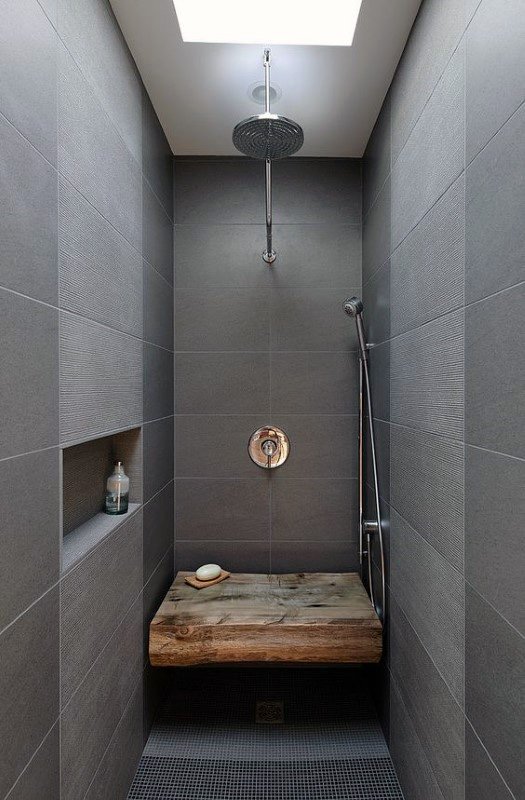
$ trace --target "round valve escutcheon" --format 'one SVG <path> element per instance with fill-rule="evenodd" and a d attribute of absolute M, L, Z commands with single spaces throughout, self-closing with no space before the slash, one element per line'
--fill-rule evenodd
<path fill-rule="evenodd" d="M 255 431 L 250 438 L 248 445 L 248 450 L 250 457 L 254 463 L 262 468 L 271 469 L 281 466 L 285 462 L 288 457 L 290 449 L 290 443 L 286 434 L 279 428 L 269 426 L 265 426 Z"/>

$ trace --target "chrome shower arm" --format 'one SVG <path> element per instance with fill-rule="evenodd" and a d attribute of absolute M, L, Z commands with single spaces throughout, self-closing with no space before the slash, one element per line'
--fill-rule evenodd
<path fill-rule="evenodd" d="M 265 195 L 266 217 L 266 249 L 263 254 L 263 259 L 266 263 L 270 264 L 275 261 L 276 255 L 272 245 L 272 168 L 271 161 L 268 157 L 265 161 Z M 270 49 L 265 49 L 263 61 L 265 71 L 265 113 L 270 114 Z"/>

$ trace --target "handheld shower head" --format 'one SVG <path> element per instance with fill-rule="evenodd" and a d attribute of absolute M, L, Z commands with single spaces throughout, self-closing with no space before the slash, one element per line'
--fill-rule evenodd
<path fill-rule="evenodd" d="M 347 299 L 343 302 L 343 310 L 350 316 L 355 318 L 355 317 L 363 312 L 363 303 L 358 297 L 354 296 Z"/>

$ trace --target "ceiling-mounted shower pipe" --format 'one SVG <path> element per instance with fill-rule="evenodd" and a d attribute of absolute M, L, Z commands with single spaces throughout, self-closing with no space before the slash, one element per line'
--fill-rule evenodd
<path fill-rule="evenodd" d="M 265 109 L 264 113 L 250 117 L 242 121 L 235 126 L 232 137 L 234 145 L 242 154 L 255 158 L 265 160 L 265 198 L 266 220 L 266 248 L 262 255 L 263 260 L 268 264 L 272 264 L 276 258 L 272 240 L 272 160 L 283 158 L 291 155 L 300 149 L 304 141 L 304 137 L 302 129 L 297 123 L 283 116 L 272 114 L 270 110 L 270 50 L 265 48 L 263 56 L 263 64 L 265 72 Z"/>

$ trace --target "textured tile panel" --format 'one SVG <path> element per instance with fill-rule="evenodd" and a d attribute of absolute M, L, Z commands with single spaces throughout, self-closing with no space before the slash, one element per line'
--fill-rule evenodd
<path fill-rule="evenodd" d="M 62 555 L 62 573 L 66 573 L 79 562 L 99 544 L 118 528 L 126 523 L 127 519 L 134 515 L 140 509 L 140 504 L 131 502 L 125 515 L 109 515 L 103 512 L 97 514 L 65 536 L 63 540 Z"/>
<path fill-rule="evenodd" d="M 0 32 L 0 111 L 51 163 L 56 164 L 57 123 L 56 118 L 56 97 L 57 45 L 55 31 L 42 11 L 34 0 L 5 0 L 2 4 L 2 24 Z"/>
<path fill-rule="evenodd" d="M 523 577 L 525 570 L 525 554 L 523 548 L 523 521 L 525 517 L 525 461 L 466 446 L 466 575 L 468 582 L 525 636 L 525 610 L 523 602 Z M 502 526 L 505 542 L 502 547 Z"/>
<path fill-rule="evenodd" d="M 5 796 L 57 718 L 59 702 L 59 613 L 58 590 L 55 586 L 13 624 L 0 635 L 0 689 L 2 700 L 2 716 L 0 722 L 0 738 L 2 745 L 0 752 L 0 795 Z M 29 645 L 38 641 L 38 647 Z"/>
<path fill-rule="evenodd" d="M 157 197 L 151 189 L 147 181 L 143 180 L 142 188 L 143 205 L 142 238 L 144 258 L 171 284 L 173 284 L 173 223 Z"/>
<path fill-rule="evenodd" d="M 377 196 L 391 169 L 391 105 L 390 94 L 387 94 L 367 144 L 362 162 L 363 194 L 363 216 L 366 214 Z"/>
<path fill-rule="evenodd" d="M 480 5 L 467 31 L 467 86 L 466 103 L 467 125 L 467 161 L 471 160 L 498 130 L 525 99 L 525 56 L 523 46 L 525 38 L 525 17 L 521 0 L 511 0 L 504 5 L 504 13 L 498 0 L 485 0 Z"/>
<path fill-rule="evenodd" d="M 142 673 L 142 598 L 140 597 L 134 604 L 63 712 L 61 718 L 61 797 L 65 800 L 77 800 L 85 795 Z"/>
<path fill-rule="evenodd" d="M 466 762 L 465 769 L 466 775 L 465 800 L 506 800 L 514 800 L 513 796 L 504 781 L 483 745 L 469 723 L 467 721 L 465 730 L 466 734 Z"/>
<path fill-rule="evenodd" d="M 172 351 L 174 344 L 174 336 L 173 315 L 174 311 L 173 292 L 171 285 L 152 267 L 144 261 L 144 340 L 165 348 Z"/>
<path fill-rule="evenodd" d="M 422 4 L 413 27 L 395 76 L 391 91 L 392 115 L 392 158 L 396 159 L 434 90 L 466 27 L 467 17 L 464 3 L 456 0 L 430 0 Z"/>
<path fill-rule="evenodd" d="M 145 89 L 143 87 L 142 104 L 142 170 L 153 190 L 161 202 L 166 212 L 171 219 L 173 218 L 173 159 L 171 150 L 154 109 Z"/>
<path fill-rule="evenodd" d="M 133 60 L 109 4 L 100 0 L 58 0 L 58 29 L 59 35 L 103 107 L 122 137 L 128 149 L 140 163 L 142 146 L 141 135 L 141 82 Z"/>
<path fill-rule="evenodd" d="M 393 425 L 391 429 L 391 502 L 400 515 L 457 569 L 463 573 L 464 559 L 464 499 L 465 495 L 464 480 L 464 445 L 441 437 Z"/>
<path fill-rule="evenodd" d="M 269 483 L 265 481 L 252 480 L 196 479 L 178 479 L 176 487 L 176 500 L 175 515 L 176 537 L 185 540 L 261 540 L 270 538 L 270 506 Z"/>
<path fill-rule="evenodd" d="M 465 181 L 463 175 L 451 186 L 394 252 L 391 258 L 391 294 L 392 334 L 396 335 L 430 321 L 464 304 L 465 234 Z"/>
<path fill-rule="evenodd" d="M 2 433 L 0 441 L 0 458 L 54 446 L 58 441 L 58 312 L 52 308 L 0 289 L 0 374 L 3 379 L 0 395 L 0 416 Z"/>
<path fill-rule="evenodd" d="M 464 167 L 464 45 L 462 44 L 452 57 L 392 170 L 392 245 L 397 246 L 458 176 Z"/>
<path fill-rule="evenodd" d="M 147 582 L 163 557 L 168 549 L 173 546 L 174 538 L 174 484 L 172 480 L 144 506 L 143 543 L 143 583 Z"/>
<path fill-rule="evenodd" d="M 142 515 L 140 512 L 130 518 L 75 568 L 66 574 L 61 584 L 61 703 L 65 706 L 98 656 L 104 648 L 142 588 Z"/>
<path fill-rule="evenodd" d="M 391 598 L 390 631 L 390 648 L 391 670 L 419 740 L 442 793 L 447 800 L 464 800 L 464 716 L 430 658 L 393 598 Z"/>
<path fill-rule="evenodd" d="M 4 119 L 0 116 L 0 148 L 2 155 L 0 170 L 0 285 L 45 302 L 57 304 L 57 181 L 55 169 Z"/>
<path fill-rule="evenodd" d="M 149 421 L 164 418 L 173 414 L 174 404 L 174 357 L 172 352 L 144 342 L 143 356 L 144 360 L 143 384 L 144 396 L 144 420 Z"/>
<path fill-rule="evenodd" d="M 525 280 L 525 229 L 523 223 L 525 212 L 525 181 L 523 173 L 523 164 L 525 160 L 525 106 L 524 104 L 467 168 L 466 240 L 466 294 L 467 302 L 475 301 Z"/>
<path fill-rule="evenodd" d="M 173 580 L 174 570 L 174 547 L 173 542 L 159 562 L 143 589 L 143 661 L 145 665 L 149 665 L 149 656 L 148 652 L 149 640 L 149 624 L 157 612 Z M 145 704 L 145 717 L 150 715 L 147 706 L 151 704 L 151 698 L 147 698 L 147 689 L 148 677 L 144 674 Z M 154 669 L 155 673 L 163 673 L 166 671 Z"/>
<path fill-rule="evenodd" d="M 61 46 L 59 51 L 58 112 L 59 125 L 58 148 L 58 162 L 61 173 L 137 250 L 141 249 L 142 224 L 141 219 L 141 183 L 140 168 L 128 150 L 68 52 Z"/>
<path fill-rule="evenodd" d="M 362 297 L 364 306 L 364 314 L 366 321 L 367 338 L 370 343 L 378 344 L 390 338 L 391 313 L 390 309 L 391 303 L 390 293 L 391 271 L 390 260 L 387 260 L 370 278 L 364 285 Z"/>
<path fill-rule="evenodd" d="M 391 252 L 391 210 L 392 206 L 391 179 L 389 174 L 374 202 L 364 217 L 363 222 L 363 282 L 367 282 L 381 265 L 386 262 Z"/>
<path fill-rule="evenodd" d="M 0 631 L 47 590 L 57 580 L 59 573 L 59 455 L 57 449 L 51 449 L 29 455 L 0 461 L 0 494 L 2 498 L 2 557 L 0 561 L 0 582 L 2 586 L 2 602 L 0 606 Z"/>
<path fill-rule="evenodd" d="M 148 500 L 172 479 L 174 474 L 174 421 L 172 416 L 162 420 L 145 424 L 143 428 L 144 474 L 144 500 Z"/>
<path fill-rule="evenodd" d="M 525 674 L 523 668 L 525 657 L 525 639 L 499 616 L 475 591 L 467 587 L 466 640 L 466 669 L 465 680 L 466 714 L 502 776 L 515 797 L 520 797 L 523 791 L 523 767 L 525 755 L 523 735 L 523 711 L 525 700 Z"/>
<path fill-rule="evenodd" d="M 400 336 L 391 341 L 391 416 L 393 422 L 453 438 L 463 438 L 464 411 L 463 405 L 464 395 L 464 311 L 456 311 Z"/>
<path fill-rule="evenodd" d="M 140 255 L 65 179 L 60 179 L 59 194 L 59 295 L 60 307 L 87 317 L 129 334 L 142 337 L 142 260 Z"/>
<path fill-rule="evenodd" d="M 390 397 L 391 387 L 390 383 L 391 369 L 390 363 L 391 359 L 390 351 L 392 346 L 390 342 L 386 341 L 375 347 L 369 352 L 369 375 L 372 399 L 372 408 L 374 418 L 380 419 L 386 421 L 390 420 Z"/>
<path fill-rule="evenodd" d="M 58 798 L 60 791 L 59 738 L 59 726 L 57 722 L 46 737 L 26 767 L 13 788 L 6 796 L 6 800 L 41 800 L 41 798 Z"/>
<path fill-rule="evenodd" d="M 60 326 L 60 434 L 62 442 L 83 438 L 140 423 L 142 416 L 142 341 L 73 315 L 61 313 Z"/>
<path fill-rule="evenodd" d="M 396 601 L 402 610 L 460 705 L 464 703 L 464 581 L 461 575 L 432 547 L 392 509 L 390 534 L 391 540 L 390 586 Z"/>
<path fill-rule="evenodd" d="M 466 385 L 465 391 L 466 411 L 466 440 L 470 443 L 519 457 L 525 457 L 525 429 L 516 422 L 525 418 L 525 360 L 523 356 L 525 349 L 525 329 L 523 323 L 523 310 L 525 306 L 525 282 L 518 286 L 467 308 L 466 313 L 465 353 Z"/>

